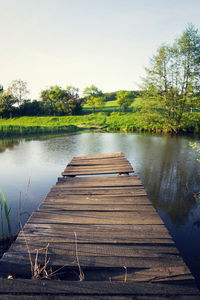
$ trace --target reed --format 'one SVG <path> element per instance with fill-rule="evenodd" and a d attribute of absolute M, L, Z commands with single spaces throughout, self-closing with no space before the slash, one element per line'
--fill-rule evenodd
<path fill-rule="evenodd" d="M 10 214 L 11 208 L 8 208 L 7 201 L 6 197 L 5 197 L 1 191 L 0 192 L 0 207 L 1 223 L 1 237 L 3 238 L 5 234 L 4 231 L 4 224 L 3 220 L 5 216 L 5 218 L 8 230 L 9 237 L 10 236 L 12 236 L 12 234 L 10 222 Z"/>
<path fill-rule="evenodd" d="M 39 134 L 54 133 L 67 132 L 65 133 L 76 131 L 78 130 L 78 127 L 73 125 L 65 125 L 51 126 L 47 126 L 27 125 L 8 125 L 2 124 L 4 125 L 0 125 L 0 135 L 1 137 L 12 136 L 28 135 L 33 134 Z"/>

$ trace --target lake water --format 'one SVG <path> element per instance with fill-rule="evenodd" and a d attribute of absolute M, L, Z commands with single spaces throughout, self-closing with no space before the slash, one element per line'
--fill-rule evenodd
<path fill-rule="evenodd" d="M 20 229 L 20 221 L 23 225 L 30 215 L 38 206 L 48 192 L 51 186 L 54 185 L 67 163 L 75 156 L 122 151 L 131 163 L 137 175 L 139 175 L 144 185 L 149 197 L 174 239 L 174 240 L 184 259 L 200 283 L 200 203 L 195 197 L 196 193 L 200 192 L 200 163 L 196 162 L 197 155 L 193 149 L 189 146 L 189 141 L 195 141 L 199 144 L 199 140 L 189 137 L 177 137 L 136 134 L 102 133 L 84 133 L 82 134 L 42 137 L 37 137 L 25 139 L 6 139 L 0 140 L 0 189 L 7 198 L 8 206 L 11 207 L 10 216 L 12 232 L 15 233 Z M 3 228 L 0 224 L 0 231 L 7 232 L 7 225 L 4 221 Z"/>

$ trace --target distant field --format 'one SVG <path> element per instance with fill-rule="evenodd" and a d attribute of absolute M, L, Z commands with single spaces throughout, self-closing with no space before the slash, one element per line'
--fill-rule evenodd
<path fill-rule="evenodd" d="M 115 112 L 120 112 L 120 108 L 119 105 L 118 105 L 116 100 L 114 101 L 106 101 L 104 106 L 102 107 L 97 107 L 95 108 L 95 112 L 104 112 L 110 114 L 108 113 Z M 83 106 L 82 114 L 94 113 L 93 112 L 93 111 L 92 107 L 90 107 L 86 105 Z M 129 113 L 133 112 L 133 109 L 131 105 L 126 111 L 127 112 L 131 112 Z"/>

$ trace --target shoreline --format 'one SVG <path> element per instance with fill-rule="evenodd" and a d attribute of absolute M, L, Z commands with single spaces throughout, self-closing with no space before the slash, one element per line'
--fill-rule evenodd
<path fill-rule="evenodd" d="M 148 119 L 147 116 L 143 116 L 135 113 L 123 113 L 125 114 L 114 113 L 107 115 L 104 113 L 75 116 L 63 116 L 23 117 L 8 119 L 0 119 L 0 138 L 6 137 L 17 136 L 41 134 L 66 133 L 71 133 L 84 130 L 99 130 L 105 132 L 134 133 L 132 132 L 143 133 L 171 134 L 175 135 L 186 134 L 200 134 L 200 113 L 195 113 L 187 116 L 179 126 L 173 128 L 165 123 L 165 120 L 156 120 Z"/>

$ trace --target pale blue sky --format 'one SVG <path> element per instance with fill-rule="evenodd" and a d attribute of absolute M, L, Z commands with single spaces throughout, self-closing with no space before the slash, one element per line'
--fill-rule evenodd
<path fill-rule="evenodd" d="M 40 91 L 52 85 L 58 84 L 63 87 L 73 85 L 82 89 L 89 85 L 94 84 L 105 92 L 123 89 L 129 90 L 138 88 L 137 84 L 140 84 L 140 77 L 144 75 L 144 67 L 147 66 L 150 58 L 161 44 L 171 42 L 180 35 L 188 23 L 192 23 L 200 30 L 200 0 L 150 0 L 42 0 L 0 0 L 0 25 L 1 31 L 0 54 L 1 61 L 0 72 L 0 82 L 6 88 L 12 80 L 21 79 L 28 82 L 28 86 L 31 92 L 30 97 L 38 97 Z"/>

